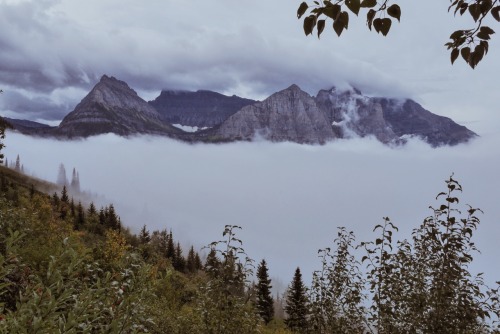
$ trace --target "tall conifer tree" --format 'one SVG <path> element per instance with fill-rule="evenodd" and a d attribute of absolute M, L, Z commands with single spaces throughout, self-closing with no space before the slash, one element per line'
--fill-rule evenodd
<path fill-rule="evenodd" d="M 256 295 L 256 307 L 259 314 L 267 325 L 272 319 L 274 315 L 274 302 L 271 293 L 271 281 L 269 278 L 267 264 L 265 260 L 263 259 L 257 268 L 257 277 L 258 279 Z"/>
<path fill-rule="evenodd" d="M 300 268 L 297 268 L 295 272 L 293 280 L 287 291 L 285 311 L 287 315 L 285 322 L 288 328 L 294 332 L 303 333 L 307 331 L 308 324 L 307 323 L 307 302 L 306 289 L 303 283 Z"/>
<path fill-rule="evenodd" d="M 175 250 L 175 257 L 173 263 L 174 269 L 181 272 L 184 272 L 186 268 L 186 261 L 182 254 L 182 249 L 179 242 L 178 242 L 176 247 Z"/>
<path fill-rule="evenodd" d="M 139 239 L 140 243 L 144 245 L 149 243 L 151 239 L 150 234 L 146 226 L 147 225 L 144 225 L 139 235 Z"/>
<path fill-rule="evenodd" d="M 172 263 L 174 262 L 175 257 L 176 253 L 175 248 L 172 231 L 171 230 L 168 237 L 166 253 L 166 258 L 171 259 Z"/>
<path fill-rule="evenodd" d="M 194 248 L 192 245 L 188 253 L 186 268 L 188 272 L 193 273 L 194 273 L 198 270 L 196 262 L 196 257 L 195 253 Z"/>

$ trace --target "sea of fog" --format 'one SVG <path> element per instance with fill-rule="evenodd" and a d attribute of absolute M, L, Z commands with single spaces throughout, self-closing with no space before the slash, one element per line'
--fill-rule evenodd
<path fill-rule="evenodd" d="M 464 186 L 460 201 L 482 209 L 481 224 L 474 239 L 482 253 L 475 258 L 473 272 L 484 271 L 488 282 L 500 280 L 499 242 L 500 238 L 500 192 L 498 136 L 485 136 L 463 145 L 434 149 L 417 140 L 403 147 L 389 148 L 372 139 L 341 140 L 322 146 L 262 142 L 222 144 L 187 144 L 164 138 L 144 136 L 127 139 L 113 135 L 103 135 L 79 141 L 63 141 L 35 138 L 9 132 L 5 140 L 5 154 L 11 162 L 18 154 L 27 174 L 51 181 L 56 180 L 60 163 L 64 163 L 69 177 L 74 167 L 78 170 L 82 189 L 105 197 L 105 202 L 114 204 L 124 224 L 136 232 L 145 224 L 150 231 L 157 229 L 172 229 L 174 237 L 186 247 L 192 244 L 199 250 L 212 241 L 221 239 L 224 226 L 228 224 L 242 226 L 238 233 L 249 256 L 258 262 L 265 257 L 276 286 L 281 289 L 290 282 L 295 268 L 300 267 L 308 285 L 313 271 L 321 267 L 316 250 L 332 245 L 338 226 L 344 226 L 355 233 L 359 242 L 374 239 L 373 227 L 382 222 L 382 217 L 388 216 L 400 229 L 399 238 L 408 238 L 412 229 L 431 213 L 429 205 L 437 205 L 436 194 L 445 190 L 445 180 L 452 174 Z"/>

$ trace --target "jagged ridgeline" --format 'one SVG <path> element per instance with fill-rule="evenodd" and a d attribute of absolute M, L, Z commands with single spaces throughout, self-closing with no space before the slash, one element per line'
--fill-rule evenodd
<path fill-rule="evenodd" d="M 316 96 L 311 96 L 294 84 L 260 102 L 235 96 L 226 96 L 212 91 L 201 91 L 193 92 L 165 90 L 153 101 L 146 102 L 123 81 L 104 75 L 87 96 L 62 121 L 58 127 L 48 127 L 32 122 L 9 120 L 17 130 L 27 134 L 63 137 L 67 138 L 84 137 L 106 133 L 113 133 L 124 136 L 147 134 L 166 136 L 186 141 L 224 142 L 243 140 L 252 140 L 257 137 L 276 142 L 287 141 L 305 144 L 323 144 L 336 139 L 373 136 L 384 144 L 401 144 L 411 137 L 419 137 L 434 147 L 464 143 L 477 136 L 474 132 L 448 118 L 431 113 L 413 100 L 365 96 L 358 89 L 340 90 L 335 88 L 319 91 Z M 181 127 L 197 127 L 192 131 L 185 131 Z"/>

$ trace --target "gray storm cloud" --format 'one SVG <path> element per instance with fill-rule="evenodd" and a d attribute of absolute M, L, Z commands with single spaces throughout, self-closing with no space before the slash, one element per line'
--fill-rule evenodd
<path fill-rule="evenodd" d="M 388 148 L 375 140 L 365 139 L 342 140 L 321 146 L 261 142 L 220 145 L 191 145 L 157 137 L 141 137 L 126 139 L 109 134 L 80 141 L 67 142 L 27 137 L 14 133 L 7 133 L 5 154 L 10 161 L 19 154 L 26 170 L 41 178 L 55 181 L 59 165 L 74 166 L 79 171 L 81 188 L 104 196 L 115 205 L 125 224 L 137 232 L 145 223 L 150 230 L 168 228 L 185 244 L 194 244 L 198 249 L 219 238 L 225 223 L 243 226 L 240 236 L 249 255 L 256 260 L 266 258 L 272 275 L 288 283 L 297 265 L 307 274 L 318 268 L 317 249 L 331 246 L 338 226 L 344 226 L 354 231 L 360 241 L 373 240 L 372 228 L 388 215 L 400 229 L 400 238 L 409 238 L 411 229 L 432 213 L 428 205 L 436 205 L 435 197 L 445 186 L 444 180 L 454 173 L 465 189 L 460 201 L 484 209 L 476 242 L 483 254 L 476 257 L 474 270 L 485 271 L 488 282 L 500 279 L 498 248 L 500 210 L 497 193 L 500 188 L 497 169 L 500 162 L 497 148 L 498 136 L 484 136 L 466 145 L 433 149 L 417 140 L 402 148 Z"/>
<path fill-rule="evenodd" d="M 492 39 L 489 54 L 474 72 L 462 64 L 449 65 L 449 55 L 443 46 L 454 27 L 468 27 L 446 13 L 446 4 L 435 4 L 433 0 L 404 4 L 401 24 L 394 24 L 389 36 L 384 38 L 366 29 L 363 17 L 353 18 L 348 30 L 338 39 L 332 30 L 325 31 L 321 39 L 303 36 L 301 23 L 296 17 L 296 5 L 285 0 L 270 1 L 235 2 L 224 0 L 213 2 L 197 0 L 187 2 L 178 0 L 138 2 L 134 1 L 90 0 L 83 3 L 67 0 L 52 1 L 26 0 L 22 1 L 0 1 L 0 87 L 4 90 L 25 91 L 27 96 L 44 94 L 51 101 L 54 91 L 68 89 L 88 91 L 104 73 L 125 81 L 132 87 L 150 97 L 165 88 L 194 90 L 209 89 L 232 95 L 261 99 L 294 83 L 313 95 L 319 90 L 348 83 L 374 95 L 413 97 L 432 111 L 466 122 L 477 120 L 489 122 L 495 115 L 496 97 L 482 87 L 496 84 L 498 73 L 498 39 Z M 10 110 L 31 119 L 40 102 L 30 97 L 33 107 L 10 103 L 9 109 L 4 105 L 0 111 Z M 54 108 L 46 109 L 46 119 L 61 115 L 56 106 L 76 104 L 73 94 L 52 104 Z M 427 21 L 422 27 L 421 17 Z"/>

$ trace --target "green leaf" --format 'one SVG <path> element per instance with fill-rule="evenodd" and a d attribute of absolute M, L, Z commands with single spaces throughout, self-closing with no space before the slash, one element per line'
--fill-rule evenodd
<path fill-rule="evenodd" d="M 297 17 L 300 19 L 306 11 L 308 8 L 309 7 L 307 3 L 306 2 L 302 2 L 299 7 L 297 11 Z"/>
<path fill-rule="evenodd" d="M 456 40 L 457 39 L 461 37 L 464 33 L 464 31 L 462 30 L 458 30 L 454 32 L 450 35 L 450 39 Z"/>
<path fill-rule="evenodd" d="M 325 20 L 319 20 L 317 24 L 317 30 L 318 38 L 320 38 L 320 36 L 323 31 L 325 27 Z"/>
<path fill-rule="evenodd" d="M 490 0 L 482 0 L 480 4 L 480 8 L 482 15 L 486 15 L 491 8 L 492 6 L 492 1 Z"/>
<path fill-rule="evenodd" d="M 324 11 L 324 14 L 334 20 L 336 20 L 338 17 L 341 11 L 341 6 L 336 4 L 335 5 L 331 5 L 326 7 Z"/>
<path fill-rule="evenodd" d="M 316 16 L 312 15 L 310 15 L 304 19 L 304 25 L 303 23 L 304 32 L 306 36 L 310 34 L 312 34 L 312 32 L 316 24 Z"/>
<path fill-rule="evenodd" d="M 484 32 L 488 34 L 493 34 L 495 33 L 494 30 L 493 30 L 487 26 L 483 26 L 480 28 L 480 32 Z"/>
<path fill-rule="evenodd" d="M 476 36 L 481 39 L 484 40 L 488 40 L 490 39 L 490 35 L 487 33 L 483 31 L 479 31 L 481 32 L 478 32 Z"/>
<path fill-rule="evenodd" d="M 344 12 L 341 12 L 337 19 L 335 20 L 333 24 L 333 28 L 337 34 L 339 37 L 343 31 L 343 30 L 348 28 L 348 24 L 349 18 L 348 14 L 346 11 L 342 11 Z"/>
<path fill-rule="evenodd" d="M 492 9 L 491 8 L 491 13 L 492 15 L 495 19 L 496 20 L 500 22 L 500 6 L 498 6 L 496 7 Z"/>
<path fill-rule="evenodd" d="M 469 12 L 473 18 L 476 23 L 481 14 L 481 9 L 479 5 L 477 4 L 473 4 L 468 7 L 469 11 Z"/>
<path fill-rule="evenodd" d="M 461 54 L 463 59 L 468 63 L 469 63 L 470 52 L 470 48 L 469 47 L 465 47 L 461 49 Z"/>
<path fill-rule="evenodd" d="M 391 19 L 387 18 L 385 18 L 381 20 L 382 25 L 381 26 L 381 30 L 380 28 L 381 33 L 385 36 L 387 35 L 390 29 L 392 23 Z"/>
<path fill-rule="evenodd" d="M 382 25 L 382 19 L 378 18 L 377 18 L 373 20 L 373 26 L 376 32 L 379 33 L 380 33 Z"/>
<path fill-rule="evenodd" d="M 377 0 L 363 0 L 360 5 L 360 7 L 367 8 L 371 8 L 377 5 Z"/>
<path fill-rule="evenodd" d="M 469 5 L 466 3 L 462 3 L 462 5 L 460 7 L 460 15 L 463 15 L 467 10 Z"/>
<path fill-rule="evenodd" d="M 401 10 L 399 6 L 396 4 L 392 4 L 387 10 L 388 15 L 395 18 L 399 21 L 400 21 L 401 14 Z"/>
<path fill-rule="evenodd" d="M 453 64 L 458 57 L 460 52 L 459 53 L 459 49 L 453 49 L 451 53 L 451 63 Z"/>
<path fill-rule="evenodd" d="M 489 49 L 489 45 L 487 41 L 481 41 L 480 44 L 481 45 L 484 47 L 485 53 L 486 54 L 487 54 Z M 472 214 L 475 212 L 473 211 L 471 214 Z"/>
<path fill-rule="evenodd" d="M 360 8 L 360 0 L 346 0 L 345 3 L 348 8 L 356 15 L 358 15 Z"/>
<path fill-rule="evenodd" d="M 372 9 L 370 9 L 367 14 L 367 24 L 369 28 L 369 30 L 371 30 L 373 21 L 376 13 L 376 11 Z"/>
<path fill-rule="evenodd" d="M 479 44 L 475 46 L 474 53 L 474 57 L 477 61 L 476 65 L 482 59 L 485 53 L 485 49 L 483 45 Z"/>

